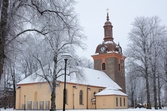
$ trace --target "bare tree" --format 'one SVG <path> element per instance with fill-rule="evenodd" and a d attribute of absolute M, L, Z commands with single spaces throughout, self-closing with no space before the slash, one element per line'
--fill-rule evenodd
<path fill-rule="evenodd" d="M 67 1 L 69 0 L 64 1 L 50 0 L 49 2 L 43 1 L 35 1 L 31 0 L 31 8 L 35 9 L 37 13 L 37 18 L 41 18 L 42 23 L 44 23 L 39 27 L 44 26 L 42 29 L 46 32 L 47 32 L 44 37 L 44 38 L 38 45 L 37 50 L 36 48 L 37 53 L 34 53 L 33 56 L 38 62 L 37 62 L 42 71 L 42 75 L 37 73 L 37 75 L 45 79 L 48 83 L 50 87 L 51 91 L 51 110 L 55 110 L 56 108 L 56 101 L 55 103 L 56 95 L 56 87 L 57 79 L 65 74 L 61 72 L 65 69 L 64 68 L 61 56 L 64 53 L 70 53 L 75 59 L 75 48 L 78 47 L 84 48 L 85 47 L 83 43 L 82 42 L 85 38 L 81 32 L 82 28 L 79 25 L 75 14 L 72 5 L 73 5 L 73 1 Z M 78 67 L 71 67 L 71 71 L 68 73 L 77 72 L 79 77 L 80 70 L 76 68 Z M 75 64 L 71 62 L 69 62 L 72 66 L 76 65 Z"/>
<path fill-rule="evenodd" d="M 126 75 L 127 80 L 126 78 L 127 87 L 126 85 L 127 90 L 128 98 L 130 102 L 131 107 L 135 107 L 135 97 L 136 99 L 135 95 L 136 87 L 137 89 L 136 79 L 137 78 L 133 77 L 133 73 L 131 72 L 127 72 L 127 77 Z"/>
<path fill-rule="evenodd" d="M 42 74 L 37 73 L 37 75 L 43 78 L 47 81 L 50 87 L 51 91 L 51 110 L 55 110 L 56 108 L 56 89 L 57 79 L 60 78 L 64 77 L 64 73 L 62 73 L 64 69 L 64 66 L 61 55 L 65 53 L 69 53 L 72 55 L 72 59 L 68 62 L 69 65 L 68 70 L 68 74 L 66 75 L 71 75 L 71 73 L 77 73 L 77 77 L 82 76 L 81 73 L 82 72 L 78 67 L 77 69 L 77 64 L 75 64 L 79 61 L 76 58 L 73 48 L 74 48 L 74 45 L 79 45 L 77 44 L 82 42 L 76 38 L 75 33 L 74 36 L 63 36 L 63 33 L 59 32 L 53 32 L 56 33 L 56 34 L 52 36 L 49 36 L 41 42 L 41 44 L 45 44 L 44 52 L 42 57 L 38 55 L 34 55 L 34 58 L 36 58 L 40 66 L 41 71 L 42 69 Z M 48 63 L 50 63 L 46 65 L 43 60 L 44 59 L 45 59 L 48 58 Z M 42 43 L 43 42 L 45 43 Z"/>
<path fill-rule="evenodd" d="M 162 51 L 161 48 L 162 50 L 161 42 L 163 37 L 165 36 L 166 32 L 165 28 L 164 26 L 160 26 L 160 21 L 158 17 L 155 17 L 151 18 L 149 23 L 148 26 L 152 28 L 149 29 L 150 31 L 149 35 L 151 36 L 150 39 L 150 55 L 149 59 L 150 69 L 151 75 L 152 73 L 151 77 L 153 81 L 153 85 L 154 99 L 154 105 L 155 109 L 158 109 L 157 104 L 157 88 L 158 84 L 159 84 L 161 83 L 157 83 L 157 78 L 159 77 L 158 74 L 161 73 L 161 70 L 159 70 L 161 66 L 160 67 L 161 62 L 160 64 L 160 59 Z"/>
<path fill-rule="evenodd" d="M 73 0 L 52 0 L 48 1 L 42 0 L 31 0 L 27 1 L 23 0 L 13 0 L 9 2 L 9 0 L 3 0 L 2 3 L 1 17 L 0 42 L 0 49 L 2 49 L 0 53 L 0 74 L 2 74 L 3 69 L 7 70 L 9 66 L 10 62 L 14 62 L 12 60 L 16 59 L 19 61 L 19 57 L 26 57 L 26 59 L 22 59 L 22 63 L 26 64 L 25 67 L 29 68 L 24 70 L 29 74 L 35 70 L 36 68 L 45 66 L 48 62 L 54 61 L 54 68 L 53 72 L 47 74 L 53 74 L 52 76 L 53 80 L 49 81 L 45 78 L 50 85 L 51 91 L 52 110 L 56 109 L 55 102 L 55 91 L 57 75 L 62 69 L 58 67 L 60 62 L 59 58 L 62 53 L 69 52 L 75 56 L 75 47 L 79 47 L 84 48 L 84 46 L 81 41 L 85 38 L 81 32 L 82 29 L 79 25 L 73 6 L 76 2 Z M 38 40 L 40 38 L 44 40 L 42 43 L 41 47 L 38 47 L 36 55 L 23 51 L 28 49 L 25 44 L 26 38 L 30 34 L 33 36 L 37 36 Z M 33 57 L 39 64 L 37 65 L 32 62 Z M 5 62 L 5 68 L 3 66 Z M 21 66 L 18 63 L 17 66 Z M 13 54 L 15 56 L 13 59 Z M 47 48 L 47 50 L 43 50 Z M 47 76 L 49 75 L 44 75 Z"/>
<path fill-rule="evenodd" d="M 78 61 L 77 65 L 83 67 L 92 68 L 93 70 L 93 62 L 90 60 L 84 57 L 82 59 L 81 57 L 79 58 L 78 56 L 77 61 Z"/>
<path fill-rule="evenodd" d="M 154 61 L 156 56 L 156 59 L 157 58 L 156 54 L 158 54 L 158 52 L 155 52 L 155 47 L 153 48 L 157 39 L 154 38 L 156 38 L 164 36 L 165 32 L 165 28 L 164 26 L 160 26 L 160 22 L 158 17 L 154 16 L 156 17 L 146 18 L 148 17 L 138 17 L 134 20 L 136 21 L 132 23 L 133 27 L 130 33 L 129 34 L 129 38 L 130 42 L 128 46 L 127 53 L 127 57 L 129 57 L 134 64 L 135 70 L 141 73 L 137 76 L 141 76 L 145 79 L 146 85 L 147 103 L 147 108 L 149 109 L 151 108 L 150 95 L 150 86 L 149 82 L 152 73 L 150 72 L 155 72 L 153 73 L 154 87 L 154 100 L 155 102 L 157 98 L 155 97 L 157 96 L 156 89 L 156 77 L 157 71 L 156 71 L 158 67 L 157 63 Z M 150 60 L 152 64 L 151 66 L 150 64 Z M 154 56 L 150 56 L 154 54 L 155 56 Z M 154 59 L 152 58 L 153 57 L 154 57 Z"/>
<path fill-rule="evenodd" d="M 126 85 L 127 91 L 129 102 L 131 106 L 132 107 L 136 107 L 137 104 L 144 103 L 145 101 L 145 91 L 146 93 L 145 86 L 145 81 L 143 81 L 142 76 L 139 75 L 141 75 L 139 71 L 137 70 L 136 69 L 135 64 L 134 66 L 134 62 L 132 62 L 130 58 L 127 58 L 126 67 L 127 72 L 126 75 L 126 79 L 127 87 Z"/>
<path fill-rule="evenodd" d="M 33 22 L 36 21 L 37 18 L 34 16 L 35 12 L 36 12 L 32 6 L 31 1 L 19 0 L 11 0 L 13 1 L 7 0 L 2 0 L 1 3 L 2 3 L 0 6 L 2 7 L 0 11 L 1 15 L 0 20 L 0 77 L 6 67 L 2 67 L 5 65 L 3 64 L 9 64 L 5 62 L 11 62 L 11 60 L 13 56 L 13 52 L 15 52 L 18 50 L 17 46 L 15 46 L 16 41 L 17 42 L 29 32 L 35 33 L 34 32 L 44 35 L 47 33 L 42 30 L 43 27 L 38 19 L 39 22 L 38 23 L 33 25 Z M 39 24 L 39 25 L 36 24 L 40 23 Z M 17 50 L 15 50 L 16 48 Z M 19 37 L 21 38 L 18 38 Z"/>
<path fill-rule="evenodd" d="M 165 35 L 161 42 L 162 50 L 161 48 L 162 51 L 161 56 L 161 60 L 159 61 L 163 61 L 161 63 L 161 69 L 159 69 L 163 72 L 160 73 L 160 80 L 163 81 L 164 81 L 164 83 L 160 85 L 164 87 L 165 96 L 166 95 L 167 95 L 166 91 L 167 93 L 167 37 L 166 39 L 167 35 L 166 37 Z M 165 99 L 164 102 L 167 103 L 167 98 L 165 97 L 163 98 Z M 159 97 L 160 99 L 160 94 Z"/>

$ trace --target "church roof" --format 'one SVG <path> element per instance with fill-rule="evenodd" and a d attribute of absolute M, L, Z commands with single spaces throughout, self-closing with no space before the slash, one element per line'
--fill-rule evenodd
<path fill-rule="evenodd" d="M 127 96 L 127 94 L 126 94 L 121 91 L 117 89 L 115 89 L 111 87 L 108 87 L 106 88 L 100 92 L 94 95 L 97 95 L 95 96 L 108 95 L 116 95 Z"/>
<path fill-rule="evenodd" d="M 88 68 L 81 68 L 81 69 L 83 72 L 83 78 L 77 79 L 77 75 L 75 74 L 71 74 L 70 76 L 66 76 L 66 81 L 67 83 L 71 83 L 80 84 L 93 86 L 106 87 L 112 87 L 114 89 L 122 89 L 119 85 L 112 80 L 107 74 L 102 71 L 100 71 Z M 18 83 L 18 85 L 25 84 L 38 83 L 43 82 L 47 82 L 44 79 L 39 76 L 36 75 L 36 73 L 34 73 Z M 58 81 L 64 82 L 64 76 L 62 76 L 58 78 Z M 38 75 L 40 71 L 39 69 L 38 73 Z M 42 74 L 42 71 L 41 72 Z"/>

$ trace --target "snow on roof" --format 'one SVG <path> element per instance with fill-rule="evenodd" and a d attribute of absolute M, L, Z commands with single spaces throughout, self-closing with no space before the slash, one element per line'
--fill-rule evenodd
<path fill-rule="evenodd" d="M 122 89 L 119 85 L 112 80 L 107 74 L 102 71 L 92 69 L 88 68 L 82 68 L 83 70 L 84 75 L 85 79 L 85 81 L 79 81 L 79 85 L 80 84 L 90 85 L 95 86 L 108 87 L 110 87 L 108 86 L 113 87 L 117 89 Z M 76 83 L 78 82 L 75 77 L 74 79 L 69 81 L 68 80 L 66 81 Z"/>
<path fill-rule="evenodd" d="M 111 41 L 104 41 L 104 44 L 113 44 L 115 42 Z"/>
<path fill-rule="evenodd" d="M 117 95 L 126 96 L 128 95 L 124 93 L 118 89 L 111 87 L 107 87 L 107 88 L 96 94 L 95 93 L 96 96 L 103 95 Z"/>
<path fill-rule="evenodd" d="M 115 89 L 122 89 L 119 85 L 112 80 L 107 74 L 102 71 L 100 71 L 88 68 L 81 68 L 82 71 L 83 69 L 83 80 L 82 78 L 78 79 L 77 80 L 77 75 L 75 74 L 70 75 L 72 76 L 66 76 L 66 82 L 71 83 L 80 84 L 93 86 L 106 87 L 111 87 Z M 18 83 L 18 85 L 21 84 L 28 84 L 32 83 L 47 82 L 41 77 L 36 75 L 36 73 L 34 73 Z M 58 78 L 58 81 L 64 82 L 64 76 L 62 76 Z M 37 71 L 39 75 L 39 73 L 41 71 Z"/>

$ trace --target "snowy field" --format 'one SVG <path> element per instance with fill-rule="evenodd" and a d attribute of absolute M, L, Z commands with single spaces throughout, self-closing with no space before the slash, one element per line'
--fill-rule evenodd
<path fill-rule="evenodd" d="M 154 108 L 150 109 L 141 108 L 139 109 L 140 108 L 132 109 L 128 108 L 130 109 L 111 109 L 99 110 L 101 109 L 93 110 L 66 110 L 69 111 L 151 111 L 155 110 Z M 7 109 L 6 110 L 2 108 L 1 107 L 0 111 L 25 111 L 23 110 L 19 110 Z M 48 110 L 25 110 L 26 111 L 50 111 Z M 155 111 L 162 111 L 160 110 L 164 111 L 167 111 L 167 108 L 162 108 L 164 109 L 157 110 Z M 58 111 L 63 111 L 61 110 L 55 110 Z"/>

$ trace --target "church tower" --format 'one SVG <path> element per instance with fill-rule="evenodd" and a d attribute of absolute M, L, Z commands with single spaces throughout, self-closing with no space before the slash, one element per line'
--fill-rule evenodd
<path fill-rule="evenodd" d="M 120 45 L 115 43 L 114 40 L 113 35 L 113 31 L 112 29 L 113 27 L 110 21 L 109 20 L 109 16 L 107 12 L 107 16 L 106 21 L 103 27 L 104 29 L 104 37 L 101 45 L 100 43 L 97 47 L 94 55 L 92 55 L 92 57 L 94 60 L 94 69 L 98 70 L 103 71 L 117 83 L 122 89 L 122 91 L 126 93 L 125 84 L 125 72 L 124 61 L 126 57 L 122 55 L 122 49 Z M 101 81 L 104 82 L 106 81 Z"/>

